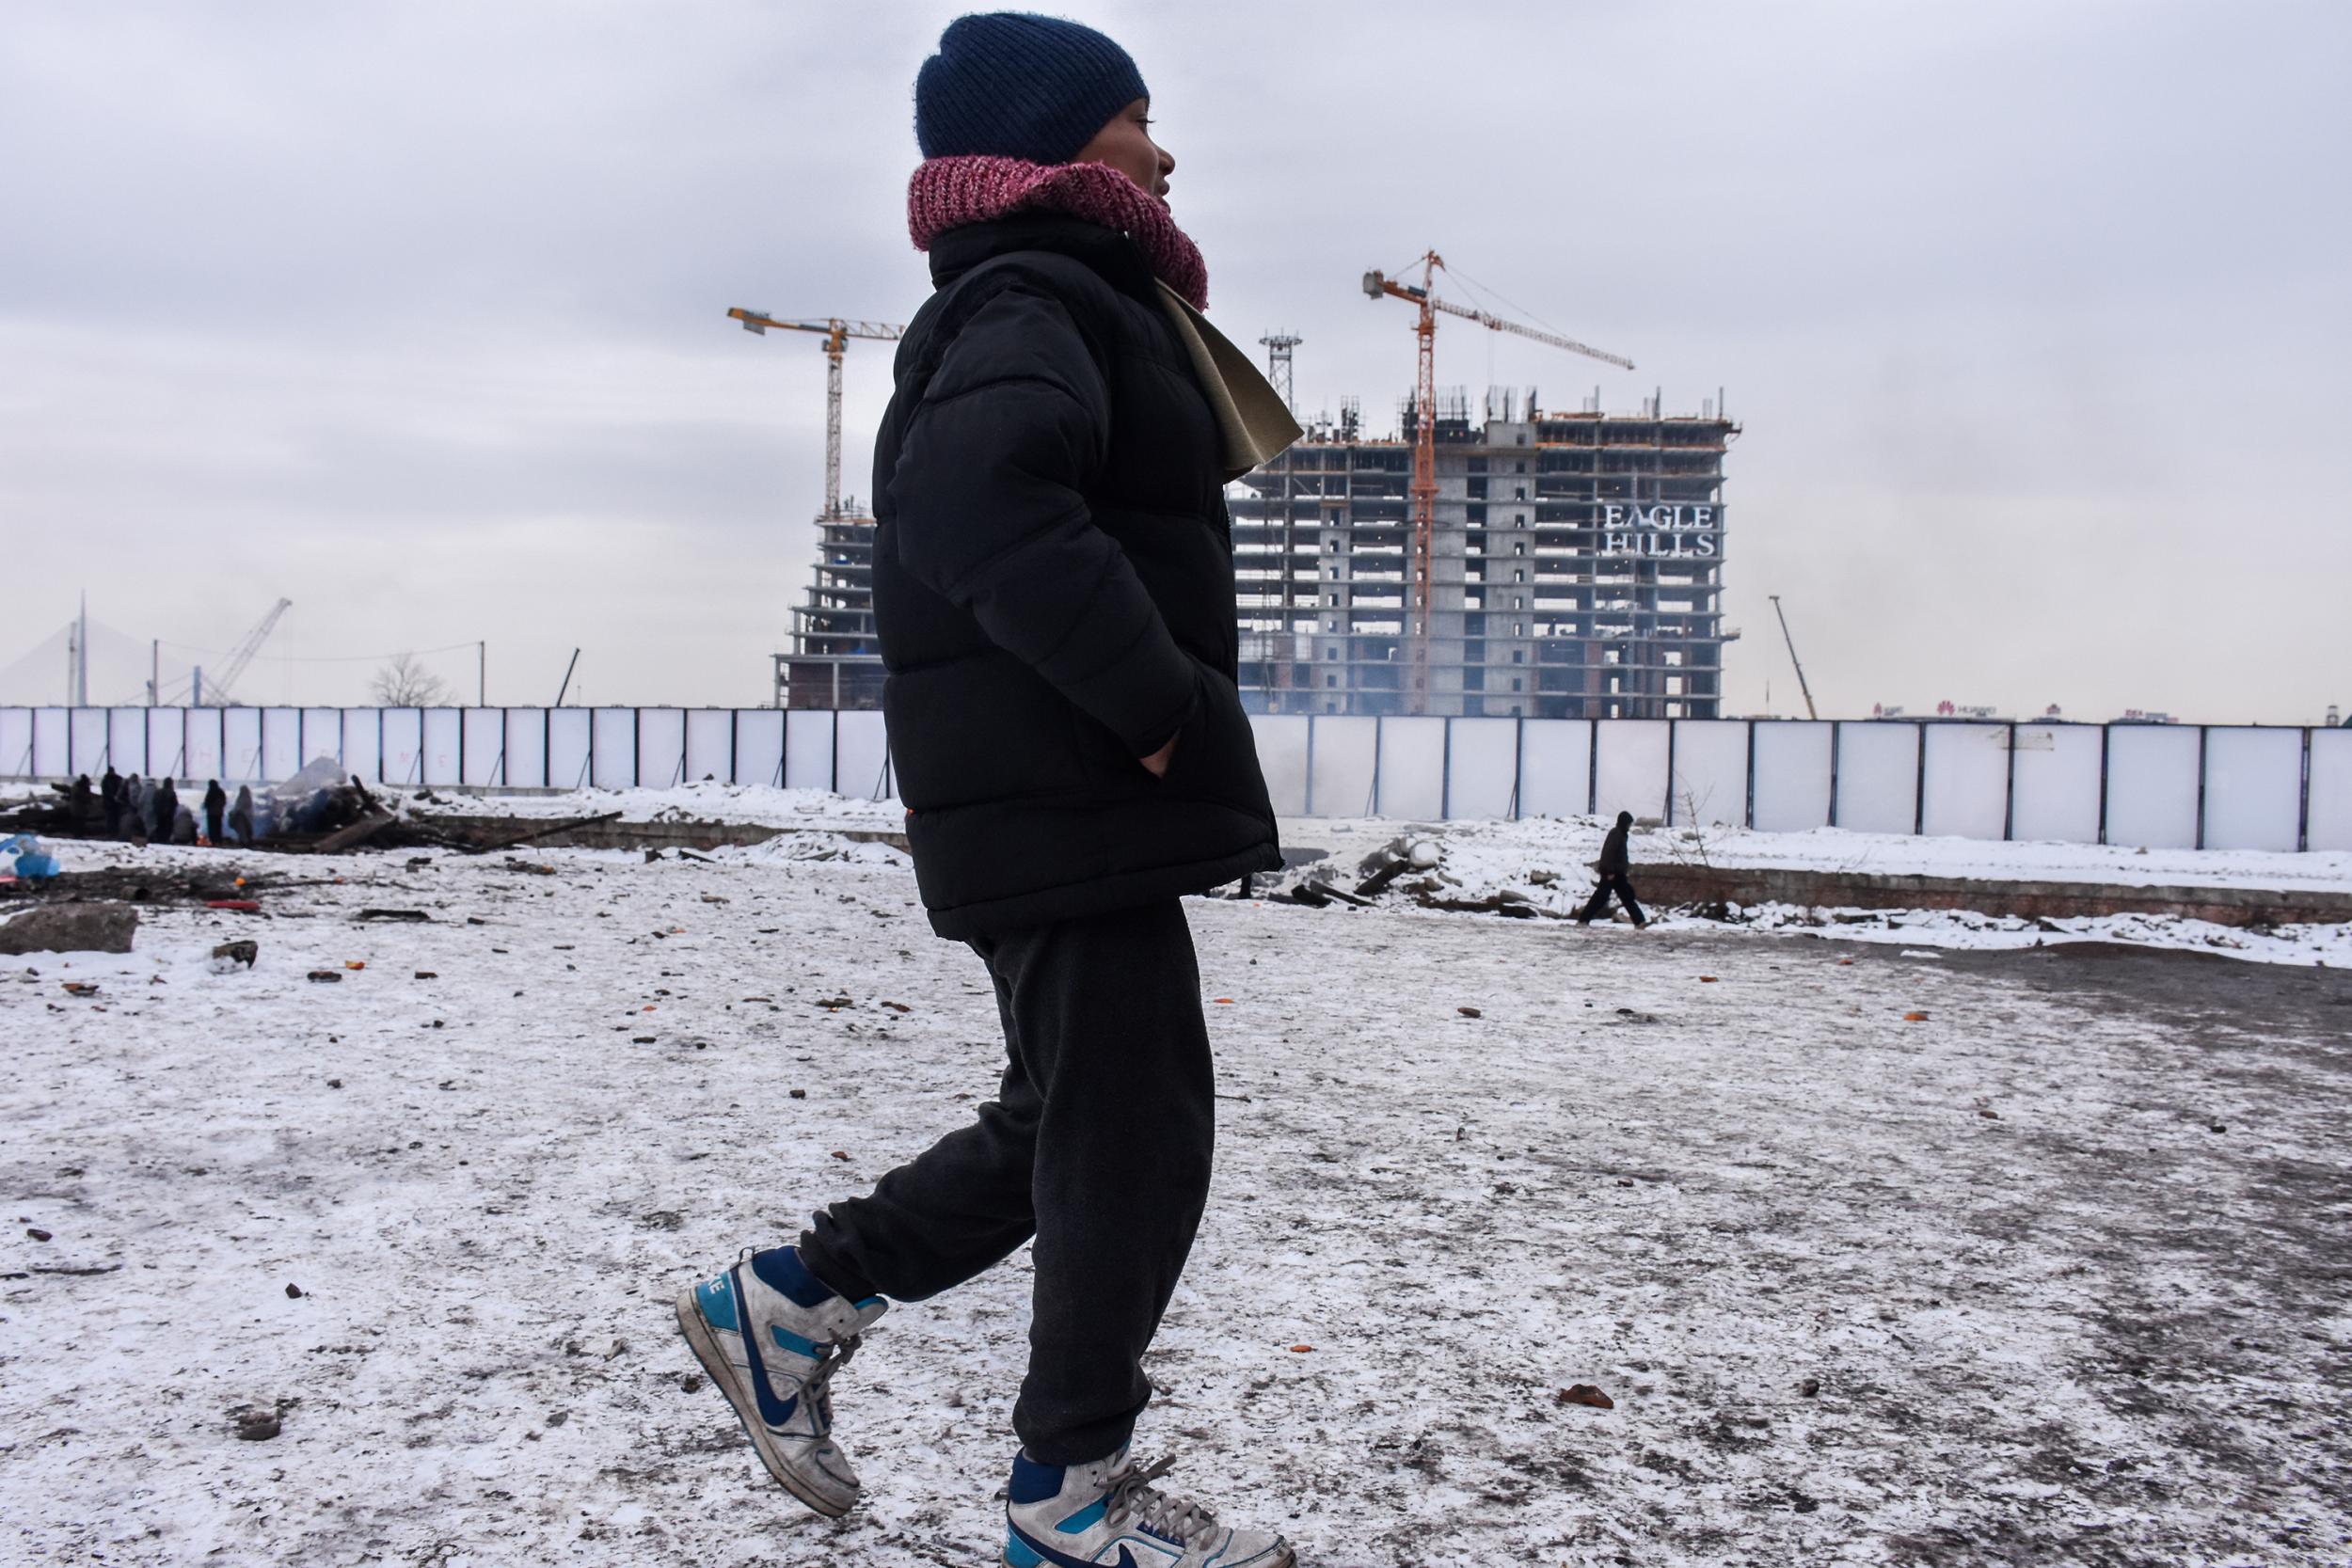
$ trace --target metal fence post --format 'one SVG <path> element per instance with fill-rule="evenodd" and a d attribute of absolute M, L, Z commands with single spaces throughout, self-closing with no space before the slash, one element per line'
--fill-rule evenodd
<path fill-rule="evenodd" d="M 2016 791 L 2017 744 L 2018 724 L 2012 721 L 2008 726 L 2008 762 L 2004 824 L 2004 842 L 2014 841 L 2014 814 Z"/>
<path fill-rule="evenodd" d="M 2199 728 L 2198 784 L 2194 847 L 2201 851 L 2205 847 L 2206 832 L 2207 758 L 2210 727 L 2201 724 Z"/>

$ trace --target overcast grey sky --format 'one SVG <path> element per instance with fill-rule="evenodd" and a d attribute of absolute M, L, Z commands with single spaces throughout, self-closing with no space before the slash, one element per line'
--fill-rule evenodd
<path fill-rule="evenodd" d="M 1783 594 L 1825 711 L 1954 701 L 2098 719 L 2137 705 L 2200 719 L 2304 722 L 2352 695 L 2352 538 L 2338 473 L 2346 342 L 2352 8 L 2340 3 L 2025 3 L 1297 5 L 1070 5 L 1129 46 L 1152 87 L 1179 217 L 1209 256 L 1213 315 L 1239 341 L 1279 324 L 1302 333 L 1297 390 L 1310 410 L 1354 393 L 1383 428 L 1413 372 L 1409 311 L 1362 297 L 1357 278 L 1432 247 L 1535 316 L 1642 364 L 1632 374 L 1459 325 L 1438 335 L 1440 383 L 1536 385 L 1560 407 L 1589 394 L 1692 412 L 1721 386 L 1746 431 L 1728 459 L 1728 711 L 1793 710 L 1797 696 L 1765 595 Z M 759 704 L 805 580 L 821 488 L 823 362 L 815 341 L 740 334 L 726 306 L 905 321 L 929 288 L 902 225 L 914 71 L 956 6 L 490 1 L 0 4 L 0 527 L 7 540 L 0 671 L 64 623 L 86 587 L 94 617 L 132 637 L 225 649 L 281 594 L 295 604 L 269 652 L 315 658 L 488 640 L 492 702 L 548 702 L 577 644 L 580 690 L 597 703 Z M 368 664 L 262 662 L 241 693 L 252 701 L 360 701 Z M 862 496 L 890 350 L 859 343 L 848 361 L 848 487 Z M 58 700 L 61 661 L 10 673 L 0 700 Z M 125 697 L 146 673 L 117 658 L 93 676 L 94 698 Z M 431 660 L 473 696 L 470 651 Z"/>

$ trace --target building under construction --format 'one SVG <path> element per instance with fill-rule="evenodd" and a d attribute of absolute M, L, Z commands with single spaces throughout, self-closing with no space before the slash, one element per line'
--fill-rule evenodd
<path fill-rule="evenodd" d="M 883 673 L 873 613 L 872 565 L 876 523 L 851 502 L 818 516 L 818 552 L 805 602 L 793 610 L 792 653 L 774 655 L 775 706 L 787 708 L 880 709 Z"/>
<path fill-rule="evenodd" d="M 1723 454 L 1740 431 L 1711 400 L 1697 416 L 1663 416 L 1654 400 L 1634 415 L 1538 410 L 1534 393 L 1490 394 L 1477 421 L 1458 390 L 1436 398 L 1426 664 L 1413 657 L 1418 571 L 1411 492 L 1417 430 L 1415 400 L 1406 402 L 1395 439 L 1362 439 L 1352 407 L 1241 482 L 1232 499 L 1245 703 L 1256 712 L 1594 718 L 1718 718 L 1724 628 L 1721 610 L 1724 530 Z"/>

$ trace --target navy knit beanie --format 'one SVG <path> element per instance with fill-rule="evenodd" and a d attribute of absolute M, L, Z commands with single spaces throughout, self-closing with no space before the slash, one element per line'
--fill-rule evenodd
<path fill-rule="evenodd" d="M 1111 38 L 1077 23 L 1031 13 L 997 12 L 966 15 L 949 24 L 915 83 L 915 128 L 919 149 L 925 159 L 964 155 L 1009 156 L 1050 166 L 1069 162 L 1126 105 L 1149 93 L 1132 58 Z"/>

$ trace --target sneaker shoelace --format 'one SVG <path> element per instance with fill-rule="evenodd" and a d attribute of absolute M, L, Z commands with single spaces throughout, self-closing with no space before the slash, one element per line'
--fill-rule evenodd
<path fill-rule="evenodd" d="M 1167 1457 L 1138 1470 L 1131 1462 L 1111 1479 L 1104 1518 L 1115 1528 L 1123 1528 L 1130 1519 L 1151 1531 L 1189 1545 L 1196 1538 L 1215 1526 L 1215 1516 L 1208 1509 L 1190 1499 L 1163 1493 L 1150 1484 L 1172 1469 L 1173 1457 Z"/>
<path fill-rule="evenodd" d="M 822 1348 L 827 1352 L 803 1382 L 803 1397 L 812 1403 L 819 1418 L 820 1430 L 829 1431 L 833 1418 L 829 1385 L 834 1375 L 848 1365 L 862 1342 L 862 1335 L 850 1335 Z"/>

